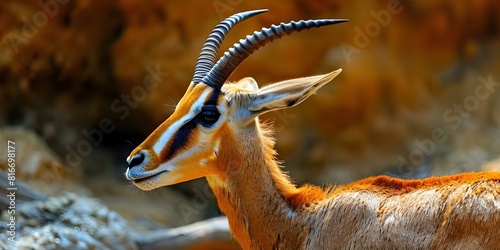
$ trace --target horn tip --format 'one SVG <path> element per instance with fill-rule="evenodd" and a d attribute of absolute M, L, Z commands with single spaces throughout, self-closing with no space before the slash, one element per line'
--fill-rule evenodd
<path fill-rule="evenodd" d="M 318 20 L 313 20 L 315 21 L 319 21 L 317 22 L 322 23 L 321 26 L 324 25 L 330 25 L 342 23 L 347 22 L 350 20 L 348 19 L 320 19 Z"/>
<path fill-rule="evenodd" d="M 329 19 L 332 21 L 336 23 L 350 22 L 349 21 L 349 19 Z"/>
<path fill-rule="evenodd" d="M 253 16 L 254 15 L 260 14 L 266 12 L 270 11 L 267 9 L 257 9 L 255 10 L 246 11 L 244 12 L 238 14 L 240 14 L 247 15 L 245 14 Z"/>
<path fill-rule="evenodd" d="M 257 10 L 253 10 L 253 11 L 261 13 L 263 12 L 267 12 L 270 10 L 268 9 L 255 9 Z"/>

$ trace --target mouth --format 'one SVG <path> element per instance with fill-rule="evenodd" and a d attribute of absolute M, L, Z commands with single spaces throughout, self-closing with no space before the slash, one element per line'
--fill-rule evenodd
<path fill-rule="evenodd" d="M 131 180 L 134 185 L 140 189 L 145 191 L 149 191 L 157 188 L 163 185 L 161 183 L 161 178 L 170 171 L 162 171 L 157 173 L 142 177 L 136 177 L 132 179 Z"/>
<path fill-rule="evenodd" d="M 131 181 L 135 184 L 141 184 L 148 181 L 149 180 L 156 178 L 165 173 L 166 173 L 170 172 L 166 170 L 151 174 L 150 175 L 137 177 L 137 176 L 132 177 L 128 171 L 127 169 L 126 175 L 125 173 L 127 179 Z"/>

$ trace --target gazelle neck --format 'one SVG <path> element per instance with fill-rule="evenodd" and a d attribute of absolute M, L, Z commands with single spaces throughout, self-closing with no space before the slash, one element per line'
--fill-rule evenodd
<path fill-rule="evenodd" d="M 263 247 L 264 242 L 275 242 L 279 232 L 283 233 L 283 229 L 291 229 L 300 224 L 296 219 L 296 212 L 287 198 L 292 196 L 297 192 L 297 188 L 293 185 L 285 174 L 281 172 L 280 168 L 274 159 L 275 152 L 273 148 L 274 143 L 267 128 L 263 128 L 257 121 L 246 128 L 228 136 L 233 144 L 220 150 L 217 165 L 226 169 L 219 174 L 206 177 L 217 199 L 220 208 L 228 218 L 232 232 L 244 249 L 250 249 L 258 246 Z"/>

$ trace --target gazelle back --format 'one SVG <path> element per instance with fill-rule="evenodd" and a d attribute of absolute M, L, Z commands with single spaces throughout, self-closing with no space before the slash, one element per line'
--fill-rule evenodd
<path fill-rule="evenodd" d="M 185 94 L 176 107 L 174 113 L 131 153 L 128 159 L 129 165 L 125 176 L 141 189 L 149 190 L 202 177 L 206 177 L 218 201 L 219 207 L 227 216 L 234 236 L 244 249 L 430 249 L 463 249 L 470 247 L 489 249 L 500 247 L 500 173 L 465 174 L 419 181 L 403 181 L 382 176 L 363 180 L 346 186 L 325 188 L 307 185 L 297 188 L 282 171 L 275 159 L 274 142 L 270 128 L 259 121 L 258 116 L 269 111 L 291 107 L 299 104 L 340 73 L 340 69 L 327 74 L 283 81 L 260 88 L 253 78 L 245 78 L 235 83 L 225 82 L 241 62 L 256 50 L 277 38 L 307 29 L 347 21 L 335 19 L 302 21 L 272 26 L 248 36 L 233 47 L 215 64 L 215 58 L 221 43 L 228 31 L 239 22 L 266 10 L 258 10 L 236 14 L 224 20 L 214 29 L 203 46 L 196 65 L 194 76 Z"/>

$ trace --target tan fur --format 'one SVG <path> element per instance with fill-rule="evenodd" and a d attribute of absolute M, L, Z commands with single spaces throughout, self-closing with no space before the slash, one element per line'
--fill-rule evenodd
<path fill-rule="evenodd" d="M 234 236 L 244 249 L 347 249 L 494 249 L 500 245 L 500 173 L 471 173 L 439 178 L 432 178 L 420 181 L 405 181 L 382 176 L 363 180 L 344 186 L 323 189 L 312 186 L 296 188 L 280 170 L 278 164 L 273 160 L 274 153 L 269 135 L 259 133 L 259 125 L 255 124 L 253 129 L 231 135 L 226 145 L 232 150 L 220 161 L 228 168 L 239 169 L 236 171 L 208 176 L 207 178 L 217 198 L 220 208 L 228 217 Z M 238 141 L 245 141 L 247 145 L 240 145 Z"/>

